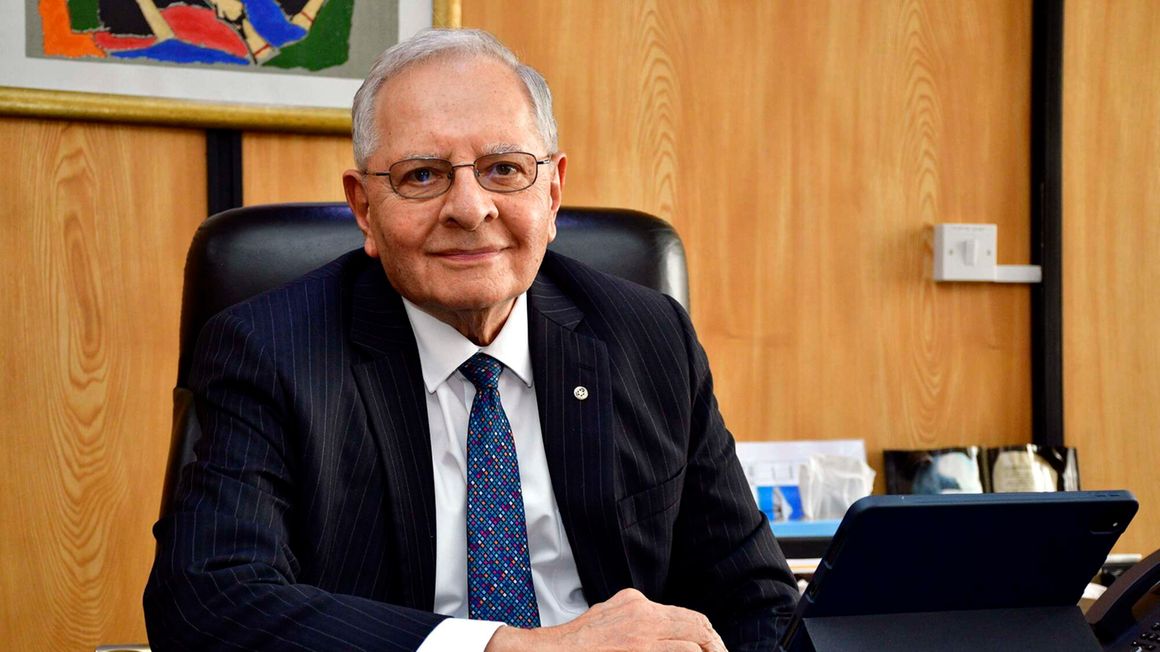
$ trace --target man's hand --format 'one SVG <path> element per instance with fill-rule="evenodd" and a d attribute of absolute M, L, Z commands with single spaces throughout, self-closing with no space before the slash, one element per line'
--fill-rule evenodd
<path fill-rule="evenodd" d="M 707 618 L 701 614 L 687 609 L 653 603 L 636 589 L 624 589 L 605 602 L 595 605 L 575 620 L 558 626 L 527 630 L 510 627 L 500 627 L 487 645 L 486 652 L 521 652 L 526 650 L 561 651 L 569 650 L 675 652 L 728 652 Z"/>

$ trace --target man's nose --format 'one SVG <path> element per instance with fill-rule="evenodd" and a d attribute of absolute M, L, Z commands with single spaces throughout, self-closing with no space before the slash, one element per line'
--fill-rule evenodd
<path fill-rule="evenodd" d="M 481 187 L 476 178 L 473 164 L 453 165 L 451 171 L 451 185 L 446 193 L 440 216 L 441 220 L 453 221 L 466 230 L 473 231 L 486 221 L 498 215 L 491 193 Z M 460 168 L 465 168 L 465 173 L 456 175 Z"/>

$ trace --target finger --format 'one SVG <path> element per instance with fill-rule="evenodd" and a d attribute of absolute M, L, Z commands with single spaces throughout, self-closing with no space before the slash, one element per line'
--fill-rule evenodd
<path fill-rule="evenodd" d="M 714 629 L 710 623 L 709 625 L 712 636 L 712 640 L 709 647 L 702 648 L 708 652 L 728 652 L 726 647 L 718 632 Z"/>
<path fill-rule="evenodd" d="M 723 641 L 715 630 L 713 630 L 713 635 L 714 639 L 709 646 L 703 646 L 702 649 L 706 652 L 728 652 L 728 651 Z"/>
<path fill-rule="evenodd" d="M 706 652 L 727 652 L 722 640 L 711 624 L 708 618 L 698 612 L 679 607 L 665 606 L 664 610 L 668 619 L 666 623 L 668 636 L 674 640 L 693 642 Z"/>

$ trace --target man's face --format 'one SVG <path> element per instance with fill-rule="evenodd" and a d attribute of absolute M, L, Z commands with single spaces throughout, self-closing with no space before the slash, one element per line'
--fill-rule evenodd
<path fill-rule="evenodd" d="M 504 195 L 486 190 L 477 183 L 470 167 L 456 168 L 451 189 L 436 198 L 408 199 L 395 193 L 386 177 L 364 176 L 354 170 L 343 174 L 347 198 L 364 233 L 366 254 L 380 259 L 391 283 L 403 296 L 470 337 L 461 324 L 483 322 L 499 327 L 506 318 L 514 298 L 531 286 L 549 242 L 555 237 L 555 219 L 560 203 L 566 159 L 558 154 L 549 164 L 539 166 L 537 181 L 528 189 Z M 418 157 L 443 158 L 457 165 L 472 162 L 483 154 L 524 150 L 542 161 L 548 153 L 536 126 L 523 83 L 507 66 L 487 58 L 454 56 L 417 64 L 387 82 L 379 91 L 376 109 L 379 146 L 367 162 L 369 171 L 385 171 L 396 161 Z"/>

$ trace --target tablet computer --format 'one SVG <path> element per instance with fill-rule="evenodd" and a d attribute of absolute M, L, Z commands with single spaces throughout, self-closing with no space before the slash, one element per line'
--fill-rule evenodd
<path fill-rule="evenodd" d="M 1080 492 L 869 496 L 853 503 L 839 526 L 780 643 L 782 650 L 812 650 L 802 622 L 812 618 L 1034 607 L 1067 607 L 1076 605 L 1086 585 L 1096 575 L 1112 547 L 1138 509 L 1136 499 L 1127 491 L 1086 491 Z"/>

